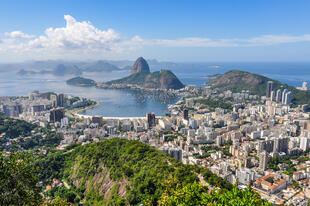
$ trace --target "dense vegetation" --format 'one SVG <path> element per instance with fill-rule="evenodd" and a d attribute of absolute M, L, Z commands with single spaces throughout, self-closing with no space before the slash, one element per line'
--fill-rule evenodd
<path fill-rule="evenodd" d="M 51 129 L 38 127 L 37 125 L 26 122 L 26 121 L 9 118 L 4 115 L 0 114 L 0 133 L 2 136 L 0 139 L 0 148 L 3 152 L 3 150 L 11 151 L 26 150 L 38 148 L 52 148 L 58 145 L 62 139 L 62 137 L 54 131 L 51 131 Z M 32 131 L 34 132 L 32 135 Z"/>
<path fill-rule="evenodd" d="M 74 77 L 76 78 L 72 78 L 66 81 L 67 84 L 75 86 L 95 86 L 96 84 L 96 82 L 94 80 L 81 77 Z"/>
<path fill-rule="evenodd" d="M 132 84 L 143 85 L 145 79 L 148 74 L 149 73 L 142 72 L 138 72 L 140 73 L 136 73 L 131 75 L 127 77 L 125 77 L 121 79 L 113 80 L 106 83 L 108 84 Z"/>
<path fill-rule="evenodd" d="M 185 187 L 179 186 L 175 188 L 168 188 L 163 194 L 159 201 L 159 205 L 164 206 L 186 206 L 209 205 L 214 205 L 221 206 L 225 205 L 236 206 L 256 206 L 258 205 L 263 206 L 272 205 L 265 201 L 261 200 L 259 195 L 250 188 L 245 191 L 240 190 L 235 186 L 230 190 L 220 190 L 216 191 L 208 192 L 208 187 L 202 185 L 196 182 L 195 183 L 186 185 Z"/>
<path fill-rule="evenodd" d="M 291 175 L 296 171 L 295 166 L 292 162 L 291 159 L 297 159 L 301 161 L 305 160 L 304 158 L 306 157 L 302 156 L 299 156 L 295 155 L 297 156 L 293 156 L 275 157 L 271 158 L 268 160 L 268 164 L 267 167 L 276 171 L 280 170 L 279 166 L 277 165 L 282 164 L 286 164 L 287 167 L 283 173 L 289 175 Z"/>
<path fill-rule="evenodd" d="M 0 152 L 0 205 L 37 205 L 41 202 L 42 198 L 39 193 L 41 189 L 35 186 L 38 180 L 33 174 L 35 170 L 33 163 L 30 156 L 20 153 L 14 153 L 10 155 Z"/>
<path fill-rule="evenodd" d="M 59 196 L 75 203 L 84 202 L 85 205 L 137 205 L 141 204 L 148 205 L 187 205 L 188 199 L 181 199 L 176 202 L 172 202 L 179 197 L 179 191 L 186 191 L 191 189 L 200 191 L 197 198 L 206 203 L 211 204 L 220 201 L 237 205 L 244 205 L 248 202 L 261 203 L 259 196 L 253 191 L 242 192 L 226 181 L 216 176 L 209 170 L 196 165 L 185 165 L 164 153 L 160 152 L 154 148 L 137 141 L 130 141 L 123 139 L 114 138 L 97 143 L 92 143 L 84 146 L 74 145 L 62 151 L 58 151 L 38 158 L 35 165 L 40 168 L 39 177 L 43 182 L 48 182 L 55 178 L 65 181 L 71 186 L 69 190 L 64 187 L 53 188 L 49 195 Z M 199 175 L 209 184 L 215 187 L 222 188 L 218 192 L 214 192 L 214 197 L 208 199 L 208 188 L 199 186 L 200 179 Z M 228 198 L 237 193 L 235 202 Z M 191 196 L 192 192 L 185 195 Z M 194 182 L 194 187 L 191 186 Z"/>
<path fill-rule="evenodd" d="M 4 134 L 6 136 L 11 138 L 15 138 L 19 136 L 27 136 L 31 135 L 31 131 L 35 128 L 36 128 L 36 125 L 29 123 L 25 121 L 9 118 L 2 114 L 0 114 L 0 134 Z"/>
<path fill-rule="evenodd" d="M 195 100 L 195 103 L 199 103 L 204 106 L 200 107 L 203 108 L 207 108 L 211 111 L 214 111 L 216 107 L 217 108 L 220 108 L 228 110 L 232 110 L 232 104 L 225 101 L 226 100 L 218 99 L 213 99 L 207 98 L 209 99 L 199 99 Z"/>
<path fill-rule="evenodd" d="M 39 169 L 34 166 L 33 158 L 30 154 L 24 153 L 13 153 L 7 154 L 0 151 L 0 205 L 10 206 L 17 205 L 27 205 L 56 206 L 70 206 L 66 199 L 63 199 L 57 196 L 53 199 L 49 201 L 45 201 L 41 194 L 41 188 L 37 185 L 38 181 L 38 176 L 34 173 Z"/>
<path fill-rule="evenodd" d="M 135 73 L 130 75 L 130 76 L 122 78 L 123 79 L 113 80 L 106 83 L 108 84 L 134 84 L 148 88 L 152 88 L 171 89 L 179 89 L 184 87 L 184 86 L 180 81 L 171 71 L 167 70 L 160 70 L 162 71 L 151 72 L 153 73 L 141 72 Z"/>

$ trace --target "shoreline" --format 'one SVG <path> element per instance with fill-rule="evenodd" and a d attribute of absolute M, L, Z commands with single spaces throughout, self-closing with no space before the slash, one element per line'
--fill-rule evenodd
<path fill-rule="evenodd" d="M 96 104 L 90 105 L 86 107 L 78 108 L 70 109 L 66 111 L 66 115 L 73 117 L 78 116 L 76 115 L 81 115 L 77 113 L 82 112 L 96 107 L 100 105 L 100 104 L 97 100 L 96 102 L 95 100 Z"/>
<path fill-rule="evenodd" d="M 109 117 L 98 115 L 88 115 L 80 114 L 76 114 L 76 117 L 81 119 L 85 119 L 95 117 L 102 117 L 103 120 L 113 120 L 111 119 L 115 120 L 117 119 L 120 120 L 131 120 L 146 119 L 146 117 L 145 116 L 137 117 Z M 156 118 L 162 118 L 165 116 L 156 116 Z"/>
<path fill-rule="evenodd" d="M 131 120 L 146 119 L 146 117 L 145 116 L 133 117 L 109 117 L 98 115 L 93 115 L 79 114 L 79 112 L 86 111 L 86 110 L 94 108 L 100 105 L 100 103 L 96 101 L 96 104 L 92 105 L 82 108 L 78 108 L 66 111 L 66 115 L 70 116 L 74 118 L 85 119 L 91 119 L 93 117 L 102 117 L 103 120 L 117 119 L 120 120 Z M 164 116 L 156 116 L 156 118 L 161 118 Z"/>

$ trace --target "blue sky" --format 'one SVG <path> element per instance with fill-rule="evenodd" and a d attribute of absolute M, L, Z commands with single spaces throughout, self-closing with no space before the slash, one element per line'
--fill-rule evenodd
<path fill-rule="evenodd" d="M 150 0 L 146 1 L 134 0 L 114 0 L 106 1 L 78 0 L 54 1 L 30 0 L 26 1 L 8 0 L 2 0 L 0 8 L 0 62 L 8 62 L 43 59 L 134 59 L 138 56 L 173 61 L 309 61 L 310 53 L 310 0 L 305 0 L 196 0 Z"/>

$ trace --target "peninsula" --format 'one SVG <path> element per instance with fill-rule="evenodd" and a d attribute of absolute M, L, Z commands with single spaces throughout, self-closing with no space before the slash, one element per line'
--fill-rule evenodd
<path fill-rule="evenodd" d="M 261 96 L 265 95 L 267 87 L 267 83 L 272 80 L 273 84 L 273 88 L 275 91 L 280 90 L 284 90 L 284 89 L 288 90 L 292 92 L 292 103 L 294 107 L 298 105 L 310 104 L 310 90 L 304 90 L 306 91 L 296 89 L 295 87 L 284 84 L 278 81 L 261 75 L 255 74 L 249 72 L 237 70 L 232 70 L 220 75 L 215 75 L 206 85 L 220 92 L 223 92 L 227 90 L 231 90 L 233 92 L 237 92 L 248 91 L 252 94 Z"/>
<path fill-rule="evenodd" d="M 152 72 L 150 72 L 150 70 L 149 66 L 147 62 L 143 57 L 139 57 L 135 62 L 131 70 L 131 75 L 127 77 L 116 80 L 113 80 L 105 83 L 104 86 L 110 87 L 114 85 L 120 86 L 125 86 L 132 85 L 141 87 L 149 89 L 180 89 L 184 87 L 180 80 L 176 77 L 174 73 L 169 70 L 163 70 Z"/>

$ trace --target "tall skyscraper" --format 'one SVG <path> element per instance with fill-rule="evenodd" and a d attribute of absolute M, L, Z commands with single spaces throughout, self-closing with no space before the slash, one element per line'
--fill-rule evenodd
<path fill-rule="evenodd" d="M 291 92 L 287 92 L 285 95 L 285 99 L 284 104 L 286 104 L 287 105 L 291 103 L 292 95 L 292 93 Z"/>
<path fill-rule="evenodd" d="M 64 94 L 59 94 L 57 97 L 57 106 L 60 107 L 64 107 Z"/>
<path fill-rule="evenodd" d="M 283 138 L 276 138 L 274 141 L 274 145 L 273 152 L 285 152 L 287 155 L 288 151 L 289 138 L 285 137 Z"/>
<path fill-rule="evenodd" d="M 302 137 L 300 140 L 300 149 L 302 149 L 304 151 L 308 151 L 309 147 L 309 141 L 310 143 L 309 138 L 305 137 Z"/>
<path fill-rule="evenodd" d="M 266 97 L 269 98 L 271 97 L 271 93 L 273 90 L 273 81 L 269 81 L 267 82 Z"/>
<path fill-rule="evenodd" d="M 53 107 L 57 107 L 57 95 L 54 95 L 54 94 L 50 96 L 51 102 L 52 100 L 52 105 Z"/>
<path fill-rule="evenodd" d="M 276 99 L 276 92 L 275 91 L 271 91 L 270 97 L 270 101 L 275 101 Z"/>
<path fill-rule="evenodd" d="M 282 104 L 286 103 L 285 102 L 285 96 L 288 91 L 287 89 L 284 89 L 282 93 Z"/>
<path fill-rule="evenodd" d="M 188 115 L 188 111 L 189 110 L 185 109 L 183 111 L 183 119 L 189 120 L 187 119 L 189 119 Z"/>
<path fill-rule="evenodd" d="M 64 118 L 64 109 L 62 108 L 58 108 L 50 110 L 50 122 L 54 122 L 53 123 L 57 122 L 61 122 L 61 119 Z"/>
<path fill-rule="evenodd" d="M 259 156 L 259 168 L 261 171 L 265 171 L 267 168 L 268 160 L 268 156 L 267 152 L 263 151 L 265 152 L 262 152 Z"/>
<path fill-rule="evenodd" d="M 281 89 L 278 89 L 276 93 L 276 102 L 281 103 L 282 97 L 282 93 Z"/>
<path fill-rule="evenodd" d="M 146 117 L 148 128 L 151 128 L 155 126 L 156 125 L 155 118 L 155 114 L 153 113 L 146 113 Z"/>

